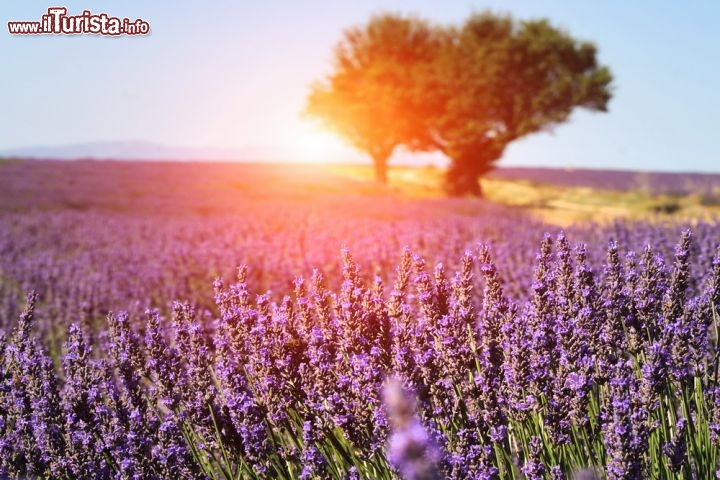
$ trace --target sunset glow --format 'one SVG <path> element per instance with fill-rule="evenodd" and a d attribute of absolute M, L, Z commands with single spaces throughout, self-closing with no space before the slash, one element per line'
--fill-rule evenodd
<path fill-rule="evenodd" d="M 337 136 L 314 123 L 302 121 L 295 135 L 293 135 L 288 143 L 288 153 L 289 159 L 300 162 L 317 163 L 324 163 L 331 162 L 347 154 L 347 145 L 340 140 Z"/>

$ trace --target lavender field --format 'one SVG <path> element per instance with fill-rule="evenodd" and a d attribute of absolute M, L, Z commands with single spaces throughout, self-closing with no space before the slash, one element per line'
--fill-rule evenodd
<path fill-rule="evenodd" d="M 720 223 L 710 220 L 619 221 L 555 226 L 518 209 L 473 199 L 416 198 L 314 167 L 97 162 L 10 162 L 0 163 L 0 474 L 0 478 L 198 479 L 720 479 L 720 348 L 718 341 L 720 290 Z"/>
<path fill-rule="evenodd" d="M 535 182 L 566 186 L 582 186 L 600 189 L 619 190 L 643 189 L 655 193 L 717 195 L 720 188 L 720 174 L 653 172 L 640 172 L 613 170 L 531 168 L 514 167 L 498 168 L 490 174 L 492 178 L 511 180 L 527 180 Z"/>

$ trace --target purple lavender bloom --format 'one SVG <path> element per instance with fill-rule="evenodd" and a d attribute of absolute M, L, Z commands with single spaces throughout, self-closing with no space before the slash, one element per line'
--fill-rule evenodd
<path fill-rule="evenodd" d="M 530 392 L 537 397 L 550 395 L 553 387 L 552 374 L 558 361 L 556 347 L 555 325 L 556 319 L 553 309 L 556 301 L 555 294 L 555 273 L 552 268 L 552 238 L 547 234 L 542 241 L 540 251 L 537 256 L 537 260 L 532 287 L 532 295 L 523 314 L 525 327 L 529 331 L 528 348 L 526 354 L 530 360 Z"/>
<path fill-rule="evenodd" d="M 599 370 L 608 371 L 617 360 L 619 356 L 628 349 L 628 339 L 625 333 L 625 322 L 632 316 L 631 304 L 625 284 L 625 273 L 620 258 L 618 242 L 611 241 L 608 247 L 601 299 L 601 308 L 603 316 L 599 334 Z"/>
<path fill-rule="evenodd" d="M 266 421 L 267 411 L 259 405 L 248 384 L 245 373 L 237 361 L 238 357 L 234 355 L 225 331 L 221 330 L 220 336 L 216 338 L 216 346 L 217 352 L 215 369 L 218 380 L 223 393 L 224 404 L 222 410 L 229 419 L 234 435 L 225 432 L 224 442 L 227 448 L 231 448 L 238 452 L 243 458 L 258 474 L 263 475 L 268 474 L 269 464 L 269 442 Z"/>
<path fill-rule="evenodd" d="M 106 456 L 109 452 L 103 441 L 95 413 L 104 400 L 102 396 L 102 378 L 92 357 L 92 348 L 88 343 L 83 331 L 79 325 L 73 323 L 69 330 L 66 351 L 63 361 L 65 376 L 65 383 L 62 393 L 62 404 L 65 417 L 66 426 L 68 468 L 69 474 L 76 478 L 111 478 L 112 470 Z"/>
<path fill-rule="evenodd" d="M 507 401 L 502 394 L 503 344 L 503 324 L 509 321 L 511 313 L 509 301 L 505 298 L 501 280 L 494 263 L 491 259 L 488 246 L 482 245 L 479 252 L 479 260 L 481 264 L 481 271 L 485 279 L 485 284 L 482 308 L 482 314 L 478 320 L 476 328 L 480 344 L 477 359 L 478 369 L 474 384 L 481 402 L 480 409 L 480 415 L 484 424 L 490 432 L 490 437 L 493 442 L 503 442 L 507 428 L 507 417 L 505 410 Z M 458 286 L 463 292 L 467 292 L 472 286 L 468 267 L 463 262 L 463 272 L 468 271 L 467 279 Z M 471 311 L 471 303 L 468 297 L 465 309 Z"/>
<path fill-rule="evenodd" d="M 646 332 L 644 339 L 646 343 L 659 338 L 662 325 L 662 317 L 661 313 L 664 293 L 667 288 L 666 281 L 667 274 L 664 260 L 662 256 L 656 253 L 653 247 L 649 245 L 644 249 L 641 259 L 641 271 L 633 298 L 638 321 L 642 327 L 641 332 Z"/>
<path fill-rule="evenodd" d="M 394 379 L 389 379 L 385 385 L 384 394 L 385 405 L 388 410 L 392 426 L 392 432 L 388 444 L 388 458 L 391 463 L 405 480 L 435 480 L 443 478 L 438 468 L 442 458 L 442 454 L 427 431 L 422 425 L 416 415 L 416 399 L 408 392 L 403 389 L 399 381 Z"/>
<path fill-rule="evenodd" d="M 208 345 L 208 339 L 205 335 L 204 329 L 194 309 L 189 304 L 176 302 L 172 305 L 174 316 L 172 325 L 175 335 L 175 341 L 178 351 L 185 361 L 185 377 L 182 385 L 183 389 L 183 399 L 186 405 L 186 413 L 194 424 L 196 424 L 205 438 L 212 438 L 209 432 L 214 429 L 212 420 L 211 409 L 215 408 L 213 401 L 215 397 L 215 390 L 211 375 L 212 358 Z"/>
<path fill-rule="evenodd" d="M 527 480 L 543 480 L 546 470 L 541 458 L 542 452 L 542 439 L 534 435 L 529 442 L 524 465 L 521 469 Z"/>
<path fill-rule="evenodd" d="M 318 440 L 317 432 L 315 431 L 315 427 L 311 421 L 305 421 L 303 425 L 303 440 L 304 448 L 301 457 L 302 467 L 302 471 L 299 477 L 300 480 L 308 480 L 314 478 L 327 475 L 327 463 L 324 457 L 315 444 Z"/>
<path fill-rule="evenodd" d="M 412 421 L 403 428 L 392 432 L 388 446 L 388 457 L 390 461 L 398 470 L 403 478 L 407 480 L 432 480 L 441 478 L 437 466 L 441 459 L 440 455 L 424 427 L 417 421 Z"/>
<path fill-rule="evenodd" d="M 346 474 L 343 478 L 343 480 L 361 480 L 361 478 L 357 469 L 354 465 L 348 469 L 348 471 Z"/>
<path fill-rule="evenodd" d="M 640 394 L 642 398 L 642 402 L 650 408 L 654 409 L 657 405 L 659 398 L 662 394 L 666 384 L 671 362 L 669 349 L 665 342 L 661 341 L 654 341 L 646 348 L 646 359 L 641 368 L 642 377 L 640 384 Z"/>
<path fill-rule="evenodd" d="M 683 418 L 679 418 L 675 426 L 672 439 L 663 445 L 662 449 L 663 453 L 667 460 L 670 470 L 677 473 L 684 466 L 687 447 L 685 436 L 687 429 L 687 421 Z"/>
<path fill-rule="evenodd" d="M 662 307 L 664 318 L 666 324 L 672 324 L 681 318 L 683 314 L 686 295 L 690 273 L 690 262 L 689 264 L 690 250 L 693 236 L 691 230 L 686 230 L 682 232 L 681 240 L 675 249 L 675 260 L 669 287 L 665 294 Z"/>
<path fill-rule="evenodd" d="M 4 367 L 10 377 L 9 393 L 1 400 L 6 414 L 3 423 L 4 434 L 0 464 L 14 476 L 63 476 L 67 474 L 65 456 L 64 418 L 60 404 L 60 396 L 57 379 L 54 373 L 51 359 L 47 356 L 31 333 L 38 296 L 32 292 L 27 298 L 26 304 L 9 344 L 6 346 Z"/>
<path fill-rule="evenodd" d="M 550 468 L 550 476 L 552 480 L 566 480 L 566 477 L 562 470 L 560 466 L 556 465 Z"/>
<path fill-rule="evenodd" d="M 448 476 L 448 480 L 460 480 L 468 478 L 487 480 L 498 480 L 500 472 L 496 465 L 495 453 L 492 446 L 488 443 L 484 442 L 477 433 L 477 429 L 462 429 L 457 432 L 458 438 L 457 446 L 449 461 L 451 468 Z"/>
<path fill-rule="evenodd" d="M 631 362 L 621 361 L 613 365 L 609 380 L 609 395 L 605 403 L 602 414 L 602 429 L 608 457 L 606 468 L 606 473 L 609 480 L 629 479 L 629 480 L 645 478 L 647 469 L 645 455 L 648 449 L 648 440 L 650 431 L 648 423 L 648 412 L 645 405 L 641 404 L 637 379 L 634 376 Z"/>

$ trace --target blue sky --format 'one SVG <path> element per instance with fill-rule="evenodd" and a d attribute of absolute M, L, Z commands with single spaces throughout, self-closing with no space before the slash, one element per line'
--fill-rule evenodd
<path fill-rule="evenodd" d="M 2 71 L 0 82 L 3 114 L 0 118 L 0 150 L 102 141 L 144 140 L 173 146 L 277 149 L 293 159 L 318 161 L 357 159 L 359 155 L 299 116 L 310 84 L 330 70 L 332 49 L 344 28 L 366 21 L 372 13 L 391 11 L 416 14 L 438 22 L 459 23 L 472 12 L 488 8 L 511 13 L 520 18 L 546 17 L 579 38 L 595 41 L 599 48 L 599 59 L 614 71 L 616 91 L 607 115 L 576 111 L 568 124 L 558 127 L 553 134 L 538 134 L 511 144 L 501 164 L 508 165 L 613 168 L 649 170 L 720 171 L 720 145 L 716 131 L 720 123 L 720 54 L 720 1 L 584 1 L 389 1 L 347 2 L 325 1 L 207 2 L 193 1 L 155 2 L 128 0 L 121 2 L 65 1 L 71 15 L 84 11 L 148 20 L 153 31 L 148 37 L 52 36 L 11 36 L 4 27 L 7 21 L 38 20 L 52 4 L 29 0 L 5 0 L 0 7 Z"/>

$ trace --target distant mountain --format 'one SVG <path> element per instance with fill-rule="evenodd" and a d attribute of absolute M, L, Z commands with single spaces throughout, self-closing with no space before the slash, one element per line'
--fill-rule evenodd
<path fill-rule="evenodd" d="M 143 141 L 125 141 L 121 142 L 99 142 L 51 147 L 35 147 L 0 151 L 0 156 L 15 158 L 50 159 L 61 160 L 91 159 L 102 160 L 177 160 L 200 161 L 277 161 L 282 160 L 282 152 L 274 148 L 257 147 L 240 149 L 212 148 L 174 147 Z"/>
<path fill-rule="evenodd" d="M 116 142 L 97 142 L 49 147 L 33 147 L 0 151 L 0 157 L 28 159 L 69 160 L 121 160 L 146 161 L 229 161 L 267 163 L 300 162 L 308 161 L 307 154 L 303 154 L 283 146 L 252 146 L 241 148 L 220 148 L 174 147 L 146 141 L 120 141 Z M 392 165 L 426 165 L 431 164 L 442 165 L 445 161 L 440 154 L 413 154 L 399 149 L 392 158 Z M 347 148 L 347 152 L 342 152 L 331 159 L 337 163 L 356 164 L 370 163 L 370 159 L 364 153 Z M 319 159 L 321 163 L 328 161 L 328 153 L 323 153 Z"/>

